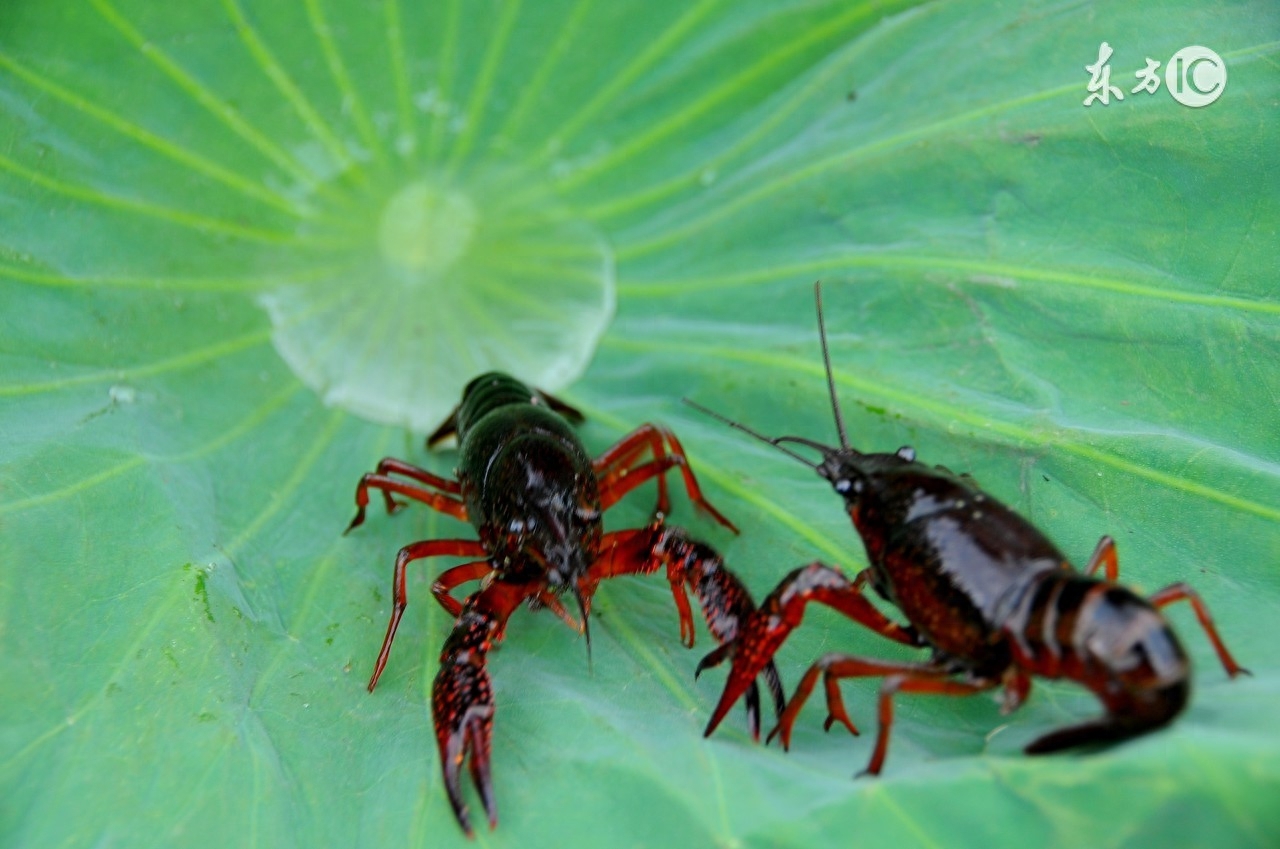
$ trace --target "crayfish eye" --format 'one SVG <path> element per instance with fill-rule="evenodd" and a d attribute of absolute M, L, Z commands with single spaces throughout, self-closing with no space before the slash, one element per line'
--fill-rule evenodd
<path fill-rule="evenodd" d="M 853 496 L 861 494 L 864 489 L 864 484 L 862 480 L 858 478 L 840 478 L 833 485 L 837 493 L 847 498 Z"/>

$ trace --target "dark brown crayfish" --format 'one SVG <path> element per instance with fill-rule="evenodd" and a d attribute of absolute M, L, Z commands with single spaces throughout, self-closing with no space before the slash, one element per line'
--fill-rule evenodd
<path fill-rule="evenodd" d="M 374 473 L 364 475 L 356 490 L 357 513 L 347 530 L 363 523 L 371 489 L 382 490 L 389 513 L 401 507 L 391 493 L 407 496 L 475 526 L 479 539 L 424 540 L 402 547 L 396 559 L 393 583 L 394 603 L 386 635 L 367 689 L 373 690 L 384 668 L 406 603 L 406 566 L 413 561 L 438 555 L 480 558 L 444 571 L 431 588 L 436 599 L 456 620 L 442 651 L 432 693 L 433 718 L 448 798 L 463 830 L 473 833 L 459 778 L 465 760 L 492 828 L 497 822 L 490 768 L 491 731 L 495 706 L 487 665 L 488 652 L 501 641 L 509 616 L 524 602 L 534 609 L 548 607 L 590 639 L 587 625 L 592 597 L 601 580 L 619 575 L 652 573 L 665 566 L 679 618 L 682 642 L 692 647 L 694 628 L 686 587 L 696 595 L 712 635 L 722 643 L 736 638 L 739 623 L 755 609 L 748 592 L 710 547 L 663 523 L 670 506 L 664 473 L 678 468 L 691 500 L 726 528 L 737 529 L 705 500 L 675 434 L 652 424 L 642 425 L 593 461 L 568 423 L 583 420 L 578 410 L 505 374 L 487 373 L 470 381 L 457 408 L 428 440 L 429 446 L 456 434 L 461 455 L 455 481 L 391 458 L 382 459 Z M 659 494 L 653 521 L 643 528 L 604 532 L 601 515 L 632 489 L 656 478 Z M 759 692 L 753 678 L 744 688 L 751 732 L 758 736 Z M 784 702 L 782 688 L 771 660 L 760 664 L 780 714 Z M 478 579 L 481 587 L 461 602 L 450 595 L 454 587 Z M 575 598 L 581 619 L 576 622 L 559 600 L 566 592 Z"/>
<path fill-rule="evenodd" d="M 832 447 L 797 436 L 771 438 L 698 407 L 810 466 L 834 488 L 864 544 L 870 565 L 851 580 L 835 568 L 816 562 L 791 572 L 738 629 L 737 637 L 721 645 L 699 663 L 699 671 L 732 659 L 727 685 L 705 731 L 708 737 L 800 621 L 808 601 L 825 603 L 886 638 L 933 652 L 927 662 L 903 663 L 833 653 L 822 656 L 805 674 L 774 730 L 786 747 L 798 713 L 821 675 L 826 689 L 828 730 L 835 721 L 858 734 L 844 707 L 838 681 L 852 677 L 882 677 L 878 706 L 879 732 L 865 775 L 881 772 L 893 718 L 893 696 L 900 692 L 962 696 L 1003 686 L 1003 711 L 1018 708 L 1029 694 L 1032 676 L 1073 679 L 1094 692 L 1106 710 L 1102 717 L 1045 734 L 1026 748 L 1031 755 L 1124 739 L 1165 726 L 1184 709 L 1190 694 L 1190 666 L 1184 648 L 1158 609 L 1176 601 L 1189 600 L 1229 677 L 1244 673 L 1221 640 L 1204 603 L 1189 585 L 1177 582 L 1144 599 L 1120 583 L 1115 543 L 1104 535 L 1082 573 L 1031 523 L 979 489 L 970 477 L 918 462 L 909 446 L 892 453 L 864 453 L 849 446 L 836 395 L 818 288 L 816 294 L 822 350 L 840 446 Z M 862 595 L 867 585 L 900 610 L 907 624 L 892 622 Z M 822 460 L 814 464 L 784 445 L 799 445 L 817 451 Z"/>

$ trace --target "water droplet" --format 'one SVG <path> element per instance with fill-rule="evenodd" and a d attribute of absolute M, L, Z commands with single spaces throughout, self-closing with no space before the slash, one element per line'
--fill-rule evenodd
<path fill-rule="evenodd" d="M 433 88 L 418 93 L 414 95 L 413 100 L 414 105 L 422 112 L 430 112 L 436 107 L 438 96 L 438 92 Z"/>
<path fill-rule="evenodd" d="M 396 194 L 384 209 L 379 226 L 379 244 L 383 256 L 388 262 L 409 270 L 437 273 L 448 268 L 465 252 L 473 236 L 477 220 L 476 209 L 467 196 L 459 192 L 438 187 L 429 182 L 421 181 L 410 185 Z M 406 280 L 420 283 L 430 278 L 429 274 L 405 275 Z"/>
<path fill-rule="evenodd" d="M 294 373 L 329 405 L 338 406 L 377 422 L 433 430 L 455 405 L 466 381 L 485 370 L 499 370 L 551 392 L 563 387 L 583 372 L 614 308 L 613 259 L 606 242 L 588 223 L 572 214 L 541 176 L 519 167 L 491 165 L 450 175 L 429 172 L 407 182 L 389 177 L 358 192 L 342 209 L 330 211 L 323 237 L 350 244 L 336 255 L 332 273 L 290 280 L 287 273 L 272 269 L 272 279 L 285 281 L 258 297 L 273 322 L 273 345 Z"/>
<path fill-rule="evenodd" d="M 135 402 L 137 397 L 137 391 L 132 387 L 121 384 L 111 385 L 108 391 L 109 398 L 112 403 L 119 404 L 131 404 Z"/>

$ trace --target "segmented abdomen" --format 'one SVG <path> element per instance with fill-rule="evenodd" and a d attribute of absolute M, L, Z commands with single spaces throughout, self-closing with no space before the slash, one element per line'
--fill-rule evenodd
<path fill-rule="evenodd" d="M 1053 678 L 1065 677 L 1083 684 L 1095 692 L 1112 713 L 1120 712 L 1149 722 L 1166 721 L 1183 708 L 1189 694 L 1189 662 L 1179 640 L 1162 616 L 1149 602 L 1122 586 L 1076 573 L 1052 572 L 1033 577 L 1002 628 L 1011 645 L 1015 664 L 1037 675 Z"/>
<path fill-rule="evenodd" d="M 467 431 L 487 415 L 505 406 L 530 406 L 536 393 L 530 387 L 508 375 L 492 371 L 474 378 L 465 390 L 457 412 L 457 422 L 459 441 L 465 439 Z"/>

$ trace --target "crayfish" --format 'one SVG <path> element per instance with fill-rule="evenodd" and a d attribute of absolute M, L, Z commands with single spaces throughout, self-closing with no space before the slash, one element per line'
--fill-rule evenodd
<path fill-rule="evenodd" d="M 584 635 L 590 652 L 589 614 L 593 595 L 602 580 L 619 575 L 652 573 L 665 566 L 679 618 L 682 643 L 693 646 L 694 628 L 686 587 L 696 595 L 711 633 L 721 644 L 736 638 L 738 625 L 755 609 L 748 591 L 711 548 L 663 522 L 670 508 L 665 473 L 678 468 L 692 502 L 734 533 L 737 529 L 704 498 L 677 437 L 667 429 L 645 423 L 593 461 L 569 424 L 583 421 L 582 413 L 560 400 L 501 373 L 487 373 L 469 382 L 457 407 L 428 439 L 429 448 L 453 435 L 458 439 L 460 462 L 453 480 L 390 457 L 380 461 L 375 472 L 363 476 L 356 489 L 357 512 L 347 531 L 363 523 L 371 489 L 381 489 L 389 513 L 403 506 L 391 493 L 409 497 L 474 526 L 479 538 L 419 541 L 403 547 L 396 557 L 393 581 L 393 607 L 384 641 L 367 688 L 372 692 L 385 666 L 406 603 L 406 566 L 415 560 L 442 555 L 480 558 L 445 570 L 432 585 L 433 596 L 455 618 L 432 689 L 432 712 L 446 791 L 457 820 L 468 836 L 473 833 L 461 786 L 461 769 L 466 760 L 491 827 L 498 822 L 489 763 L 495 702 L 486 663 L 490 650 L 502 640 L 508 618 L 523 602 L 534 609 L 547 607 Z M 652 521 L 643 528 L 603 532 L 602 514 L 637 486 L 656 478 L 658 497 Z M 759 734 L 759 692 L 753 677 L 746 687 L 748 724 L 754 737 Z M 760 664 L 779 715 L 784 702 L 783 689 L 771 660 Z M 461 601 L 451 595 L 453 588 L 477 579 L 481 588 Z M 559 600 L 566 593 L 575 599 L 580 620 L 576 621 Z"/>
<path fill-rule="evenodd" d="M 1030 692 L 1032 676 L 1076 681 L 1095 693 L 1105 709 L 1101 717 L 1044 734 L 1025 748 L 1028 755 L 1117 741 L 1164 727 L 1184 709 L 1190 694 L 1190 663 L 1181 643 L 1158 609 L 1177 601 L 1188 600 L 1230 678 L 1246 672 L 1225 647 L 1203 601 L 1188 584 L 1175 583 L 1144 599 L 1120 583 L 1115 543 L 1104 535 L 1081 574 L 1037 527 L 981 490 L 970 477 L 918 462 L 910 446 L 891 453 L 865 453 L 850 447 L 837 398 L 823 319 L 820 287 L 814 288 L 828 388 L 840 443 L 838 448 L 797 436 L 768 437 L 688 401 L 697 408 L 807 464 L 834 488 L 865 547 L 870 566 L 850 580 L 839 570 L 817 561 L 791 572 L 739 627 L 736 635 L 702 660 L 698 672 L 732 658 L 727 684 L 704 732 L 708 737 L 801 620 L 807 602 L 824 603 L 888 639 L 933 652 L 926 662 L 897 662 L 832 653 L 823 656 L 807 670 L 773 731 L 788 748 L 794 721 L 820 676 L 824 680 L 828 714 L 824 728 L 838 722 L 858 734 L 844 707 L 839 680 L 854 677 L 883 677 L 878 700 L 879 733 L 864 774 L 879 774 L 885 759 L 896 693 L 966 695 L 1001 687 L 1004 713 L 1020 707 Z M 871 604 L 862 592 L 868 585 L 900 611 L 907 624 L 895 623 Z M 811 462 L 785 445 L 799 445 L 817 452 L 821 461 Z"/>

